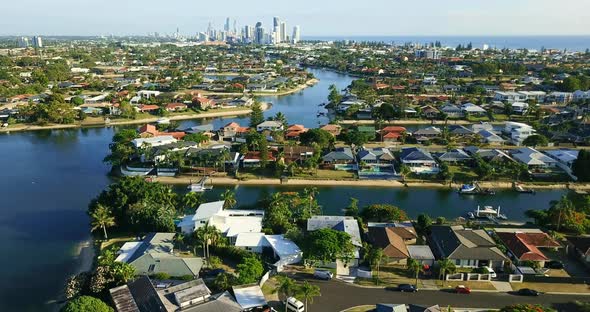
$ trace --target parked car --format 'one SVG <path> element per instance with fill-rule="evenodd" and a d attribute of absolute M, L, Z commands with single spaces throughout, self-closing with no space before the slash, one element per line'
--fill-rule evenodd
<path fill-rule="evenodd" d="M 330 280 L 333 278 L 333 274 L 331 271 L 323 270 L 315 270 L 314 273 L 314 277 L 318 279 L 329 280 Z"/>
<path fill-rule="evenodd" d="M 397 290 L 401 292 L 417 292 L 418 290 L 414 285 L 408 284 L 400 284 L 399 286 L 398 284 Z"/>
<path fill-rule="evenodd" d="M 284 303 L 289 311 L 300 312 L 304 312 L 305 310 L 304 304 L 300 301 L 293 297 L 289 297 Z"/>
<path fill-rule="evenodd" d="M 210 278 L 214 278 L 218 275 L 226 272 L 225 271 L 224 269 L 203 269 L 202 271 L 201 269 L 200 277 L 206 279 Z"/>
<path fill-rule="evenodd" d="M 492 278 L 496 278 L 497 276 L 497 275 L 493 268 L 487 267 L 489 266 L 484 266 L 483 269 L 485 273 L 486 271 L 488 275 L 489 274 Z"/>
<path fill-rule="evenodd" d="M 553 260 L 552 261 L 546 262 L 545 266 L 546 268 L 555 269 L 564 269 L 564 265 L 561 261 Z"/>
<path fill-rule="evenodd" d="M 455 292 L 459 294 L 469 294 L 471 293 L 471 289 L 463 285 L 459 285 L 455 287 Z"/>
<path fill-rule="evenodd" d="M 522 288 L 524 289 L 519 289 L 517 292 L 518 295 L 525 296 L 538 296 L 542 293 L 535 290 L 526 288 Z"/>

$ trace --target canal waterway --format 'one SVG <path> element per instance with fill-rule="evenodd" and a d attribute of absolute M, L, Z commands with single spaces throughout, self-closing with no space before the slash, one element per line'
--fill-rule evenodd
<path fill-rule="evenodd" d="M 89 221 L 85 212 L 89 201 L 109 184 L 108 167 L 102 162 L 116 128 L 84 128 L 76 129 L 21 132 L 0 135 L 0 246 L 4 247 L 0 261 L 0 311 L 53 311 L 56 305 L 50 303 L 58 298 L 66 278 L 79 270 L 78 246 L 89 239 Z M 529 209 L 542 209 L 547 207 L 550 200 L 558 199 L 564 192 L 560 190 L 539 191 L 536 195 L 520 195 L 510 192 L 501 192 L 493 197 L 462 197 L 451 191 L 434 189 L 402 189 L 362 187 L 320 187 L 318 198 L 325 214 L 341 214 L 350 197 L 358 198 L 360 207 L 375 203 L 387 203 L 396 205 L 406 210 L 412 218 L 422 213 L 454 219 L 479 205 L 501 206 L 504 213 L 514 220 L 524 220 L 523 212 Z M 264 113 L 268 117 L 282 111 L 290 122 L 312 127 L 327 123 L 327 118 L 316 115 L 321 108 L 317 105 L 326 101 L 329 85 L 335 84 L 341 89 L 347 86 L 353 78 L 349 76 L 324 70 L 310 70 L 321 81 L 314 86 L 288 96 L 276 97 L 266 97 L 261 100 L 273 103 L 272 108 Z M 227 186 L 235 189 L 240 205 L 255 206 L 257 199 L 278 190 L 302 190 L 295 188 L 259 186 Z M 244 125 L 248 125 L 248 117 L 184 121 L 182 127 L 210 123 L 217 129 L 231 121 L 236 121 Z M 206 195 L 209 200 L 218 199 L 225 187 L 217 187 Z"/>

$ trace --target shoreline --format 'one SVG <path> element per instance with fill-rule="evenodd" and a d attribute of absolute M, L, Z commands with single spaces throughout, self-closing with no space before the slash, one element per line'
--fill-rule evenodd
<path fill-rule="evenodd" d="M 91 271 L 93 266 L 96 254 L 94 246 L 94 241 L 91 237 L 86 240 L 79 243 L 76 248 L 76 252 L 77 256 L 74 258 L 78 261 L 78 265 L 73 275 L 79 274 L 83 272 Z"/>
<path fill-rule="evenodd" d="M 213 185 L 243 185 L 276 186 L 340 186 L 363 187 L 402 188 L 422 188 L 445 189 L 455 190 L 462 185 L 454 182 L 450 188 L 448 183 L 428 182 L 420 182 L 412 181 L 406 182 L 407 186 L 401 182 L 396 180 L 327 180 L 295 179 L 289 178 L 287 183 L 281 183 L 280 179 L 263 178 L 259 179 L 239 180 L 234 178 L 220 177 L 210 177 L 208 181 Z M 529 183 L 520 183 L 523 187 L 537 190 L 560 189 L 566 190 L 567 189 L 584 191 L 590 189 L 590 184 L 564 183 L 539 184 Z M 172 185 L 187 185 L 198 181 L 203 177 L 183 176 L 176 177 L 160 177 L 154 178 L 154 181 Z M 483 188 L 500 189 L 504 190 L 508 189 L 512 189 L 512 182 L 492 181 L 478 183 Z"/>
<path fill-rule="evenodd" d="M 169 119 L 170 121 L 193 120 L 210 118 L 231 117 L 243 116 L 251 114 L 252 110 L 248 108 L 249 109 L 212 112 L 208 112 L 196 114 L 171 116 L 165 117 L 153 117 L 133 120 L 113 121 L 109 123 L 81 124 L 47 125 L 48 126 L 24 125 L 12 128 L 0 128 L 0 133 L 21 132 L 28 131 L 51 130 L 65 129 L 86 128 L 108 127 L 113 126 L 129 125 L 149 123 L 153 123 L 160 119 L 165 118 Z M 272 107 L 272 103 L 261 102 L 263 112 L 269 109 Z"/>
<path fill-rule="evenodd" d="M 257 97 L 271 97 L 276 96 L 276 97 L 288 95 L 301 91 L 309 87 L 313 86 L 319 82 L 320 79 L 314 78 L 308 80 L 304 83 L 294 88 L 288 90 L 277 92 L 253 92 L 253 95 Z M 244 94 L 242 93 L 212 92 L 202 91 L 202 94 L 207 95 L 217 95 L 221 96 L 225 95 L 232 96 L 240 96 Z"/>

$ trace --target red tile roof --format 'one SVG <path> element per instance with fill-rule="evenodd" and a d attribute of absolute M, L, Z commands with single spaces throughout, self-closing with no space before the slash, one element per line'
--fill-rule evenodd
<path fill-rule="evenodd" d="M 542 247 L 550 248 L 553 247 L 560 247 L 560 244 L 555 241 L 545 233 L 512 233 L 498 232 L 497 235 L 516 258 L 522 261 L 545 261 L 549 259 L 537 248 Z"/>
<path fill-rule="evenodd" d="M 405 132 L 408 130 L 404 127 L 398 126 L 388 126 L 382 129 L 383 132 L 396 132 L 398 133 Z"/>

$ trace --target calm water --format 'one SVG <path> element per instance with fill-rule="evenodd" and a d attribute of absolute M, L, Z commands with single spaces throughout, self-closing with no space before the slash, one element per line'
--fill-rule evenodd
<path fill-rule="evenodd" d="M 0 260 L 0 311 L 37 311 L 52 310 L 52 305 L 45 304 L 57 297 L 66 278 L 78 269 L 79 264 L 75 257 L 77 246 L 89 238 L 88 219 L 85 212 L 89 200 L 98 194 L 110 182 L 106 175 L 109 168 L 102 163 L 115 129 L 111 128 L 80 129 L 14 133 L 0 136 L 0 173 L 0 244 L 4 251 Z M 452 192 L 426 189 L 406 189 L 335 187 L 320 188 L 319 200 L 325 214 L 339 214 L 347 204 L 350 197 L 358 198 L 361 206 L 373 203 L 390 203 L 404 208 L 412 218 L 422 212 L 454 218 L 479 205 L 501 205 L 504 212 L 513 219 L 523 220 L 522 212 L 528 209 L 539 209 L 546 208 L 550 200 L 559 198 L 561 191 L 539 192 L 536 196 L 501 193 L 494 197 L 477 199 L 459 196 Z M 341 89 L 350 83 L 351 77 L 315 69 L 314 74 L 321 79 L 320 83 L 299 93 L 284 97 L 265 99 L 274 103 L 273 108 L 264 114 L 270 116 L 281 110 L 292 123 L 302 123 L 310 128 L 326 121 L 316 117 L 319 103 L 326 101 L 328 86 L 335 82 Z M 276 191 L 294 188 L 241 186 L 236 188 L 238 201 L 243 205 L 254 205 L 259 197 Z M 247 125 L 248 118 L 209 120 L 218 128 L 232 119 Z M 224 187 L 217 187 L 207 195 L 208 199 L 218 199 Z M 184 125 L 194 125 L 200 122 L 188 121 Z"/>
<path fill-rule="evenodd" d="M 496 48 L 500 49 L 504 48 L 515 49 L 522 48 L 539 50 L 543 47 L 550 49 L 566 49 L 570 51 L 584 51 L 590 47 L 590 36 L 352 36 L 348 37 L 340 36 L 330 36 L 314 37 L 310 36 L 303 39 L 306 40 L 352 40 L 361 42 L 364 41 L 374 41 L 392 43 L 399 45 L 409 42 L 411 43 L 428 44 L 439 40 L 443 46 L 455 47 L 460 44 L 465 45 L 471 42 L 474 48 L 482 48 L 485 43 L 491 48 Z"/>

